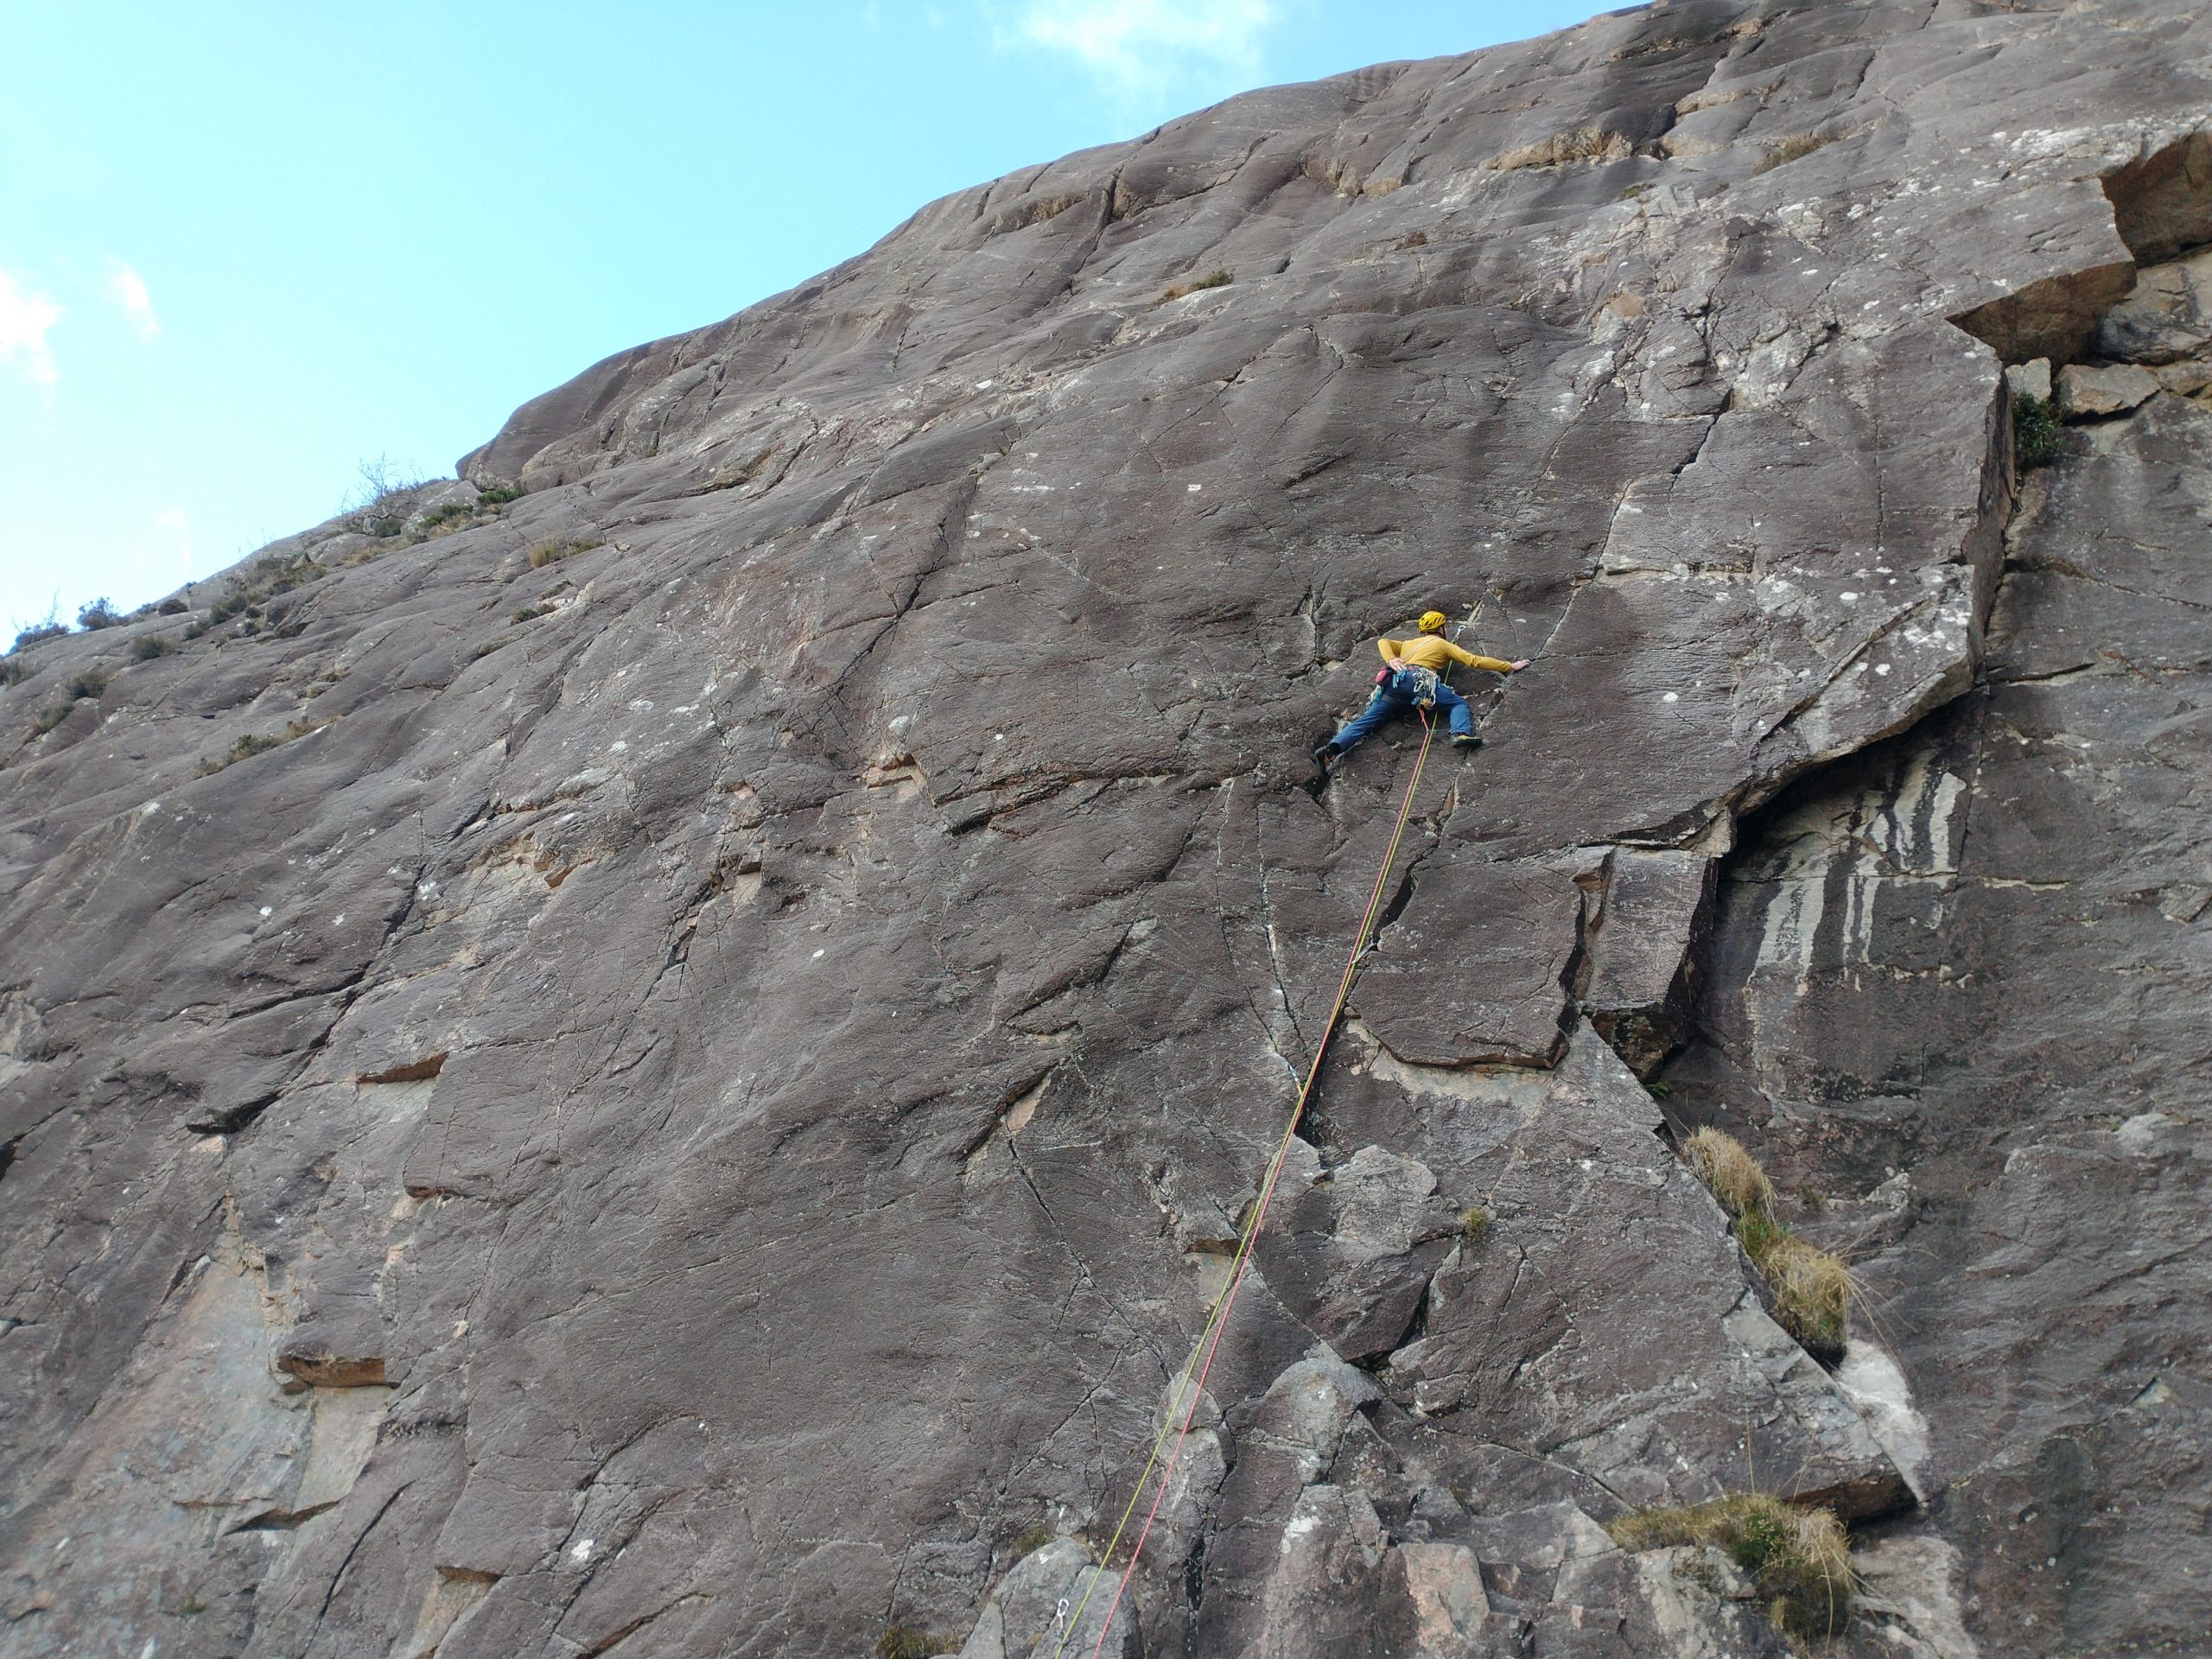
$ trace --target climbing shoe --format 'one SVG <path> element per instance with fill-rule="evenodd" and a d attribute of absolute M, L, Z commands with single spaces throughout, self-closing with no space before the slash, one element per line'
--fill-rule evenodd
<path fill-rule="evenodd" d="M 1451 740 L 1452 747 L 1456 750 L 1471 751 L 1483 747 L 1484 740 L 1480 735 L 1473 734 L 1463 735 L 1454 734 Z"/>
<path fill-rule="evenodd" d="M 1341 752 L 1336 746 L 1333 740 L 1325 741 L 1314 748 L 1312 753 L 1315 763 L 1325 771 L 1332 761 L 1340 757 Z"/>

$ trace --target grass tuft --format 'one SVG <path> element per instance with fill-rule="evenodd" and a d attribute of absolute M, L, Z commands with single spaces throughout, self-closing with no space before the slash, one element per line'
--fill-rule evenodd
<path fill-rule="evenodd" d="M 1010 1547 L 1013 1558 L 1018 1560 L 1055 1541 L 1059 1535 L 1048 1525 L 1039 1523 L 1029 1528 L 1014 1540 Z"/>
<path fill-rule="evenodd" d="M 1732 1218 L 1740 1219 L 1756 1211 L 1770 1211 L 1775 1197 L 1774 1189 L 1760 1165 L 1734 1137 L 1711 1127 L 1697 1128 L 1685 1141 L 1684 1148 L 1700 1175 Z"/>
<path fill-rule="evenodd" d="M 276 749 L 289 742 L 323 729 L 334 722 L 334 716 L 319 721 L 296 719 L 280 734 L 241 735 L 220 760 L 202 761 L 195 775 L 203 778 L 213 775 L 232 765 Z"/>
<path fill-rule="evenodd" d="M 144 634 L 138 637 L 132 642 L 131 657 L 134 661 L 142 663 L 175 653 L 178 648 L 175 642 L 163 636 L 156 634 Z"/>
<path fill-rule="evenodd" d="M 942 1639 L 918 1627 L 903 1624 L 893 1624 L 884 1630 L 878 1639 L 874 1650 L 877 1659 L 931 1659 L 933 1656 L 955 1650 Z"/>
<path fill-rule="evenodd" d="M 1733 1137 L 1708 1126 L 1691 1134 L 1683 1147 L 1696 1171 L 1731 1217 L 1738 1241 L 1767 1281 L 1773 1296 L 1777 1319 L 1815 1358 L 1831 1365 L 1843 1357 L 1854 1285 L 1842 1259 L 1800 1238 L 1774 1216 L 1775 1188 L 1758 1160 Z"/>
<path fill-rule="evenodd" d="M 1491 1214 L 1484 1206 L 1474 1205 L 1464 1211 L 1460 1218 L 1460 1226 L 1463 1236 L 1471 1243 L 1479 1242 L 1485 1235 L 1492 1221 Z"/>
<path fill-rule="evenodd" d="M 1798 1507 L 1767 1493 L 1735 1494 L 1693 1506 L 1643 1511 L 1609 1524 L 1607 1530 L 1620 1547 L 1632 1552 L 1681 1546 L 1719 1547 L 1752 1575 L 1776 1624 L 1789 1634 L 1807 1638 L 1838 1636 L 1848 1622 L 1853 1585 L 1847 1531 L 1833 1511 L 1819 1507 Z"/>
<path fill-rule="evenodd" d="M 565 538 L 533 546 L 527 555 L 529 568 L 534 569 L 543 569 L 579 554 L 591 550 L 602 544 L 596 542 L 583 542 Z"/>
<path fill-rule="evenodd" d="M 1832 1362 L 1841 1359 L 1847 1333 L 1853 1287 L 1850 1272 L 1841 1259 L 1780 1228 L 1770 1243 L 1753 1258 L 1764 1274 L 1774 1294 L 1780 1320 L 1814 1357 Z"/>
<path fill-rule="evenodd" d="M 1191 294 L 1230 284 L 1233 279 L 1231 275 L 1227 270 L 1217 270 L 1187 283 L 1172 285 L 1162 293 L 1159 304 L 1178 300 Z"/>
<path fill-rule="evenodd" d="M 1751 176 L 1758 176 L 1814 153 L 1834 141 L 1834 137 L 1805 134 L 1789 137 L 1769 147 L 1765 154 L 1751 168 Z"/>
<path fill-rule="evenodd" d="M 518 486 L 499 485 L 480 491 L 479 505 L 495 506 L 502 505 L 521 499 L 527 493 Z"/>
<path fill-rule="evenodd" d="M 2020 472 L 2032 471 L 2051 464 L 2061 454 L 2063 427 L 2049 401 L 2023 394 L 2015 397 L 2012 406 L 2015 466 Z"/>

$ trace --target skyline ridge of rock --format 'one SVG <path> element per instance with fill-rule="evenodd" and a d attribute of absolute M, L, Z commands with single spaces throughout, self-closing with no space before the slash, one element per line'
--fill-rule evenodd
<path fill-rule="evenodd" d="M 1384 912 L 1128 1601 L 1078 1634 L 1122 1656 L 1783 1654 L 1765 1582 L 1720 1550 L 1622 1548 L 1607 1524 L 1757 1487 L 1828 1506 L 1853 1528 L 1860 1605 L 1832 1650 L 1872 1656 L 2182 1651 L 2207 1628 L 2203 1211 L 2212 397 L 2212 21 L 2186 0 L 1682 0 L 1513 45 L 1268 90 L 932 202 L 861 256 L 721 322 L 617 353 L 523 406 L 458 472 L 265 548 L 210 591 L 10 657 L 0 708 L 0 1647 L 27 1655 L 802 1655 L 1048 1653 L 1135 1484 L 1300 1084 L 1391 830 L 1414 734 L 1372 741 L 1325 781 L 1306 752 L 1367 690 L 1375 638 L 1433 605 L 1530 670 L 1478 695 L 1488 747 L 1429 760 Z M 1788 1225 L 1851 1258 L 1862 1295 L 1843 1351 L 1811 1353 L 1675 1143 L 1714 1123 L 1766 1161 Z"/>

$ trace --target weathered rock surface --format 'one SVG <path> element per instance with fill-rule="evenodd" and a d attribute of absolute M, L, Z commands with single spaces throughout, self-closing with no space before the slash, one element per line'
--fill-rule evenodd
<path fill-rule="evenodd" d="M 1729 866 L 1700 1043 L 1670 1068 L 1670 1110 L 1735 1122 L 1799 1182 L 1851 1192 L 1909 1169 L 1912 1198 L 1901 1228 L 1865 1230 L 1859 1270 L 1926 1414 L 1928 1490 L 1949 1491 L 1939 1527 L 1961 1550 L 1966 1625 L 1990 1652 L 2189 1651 L 2212 1626 L 2212 1581 L 2163 1565 L 2199 1553 L 2207 1522 L 2206 1449 L 2212 1402 L 2202 1370 L 2212 1330 L 2203 1217 L 2208 1197 L 2203 1012 L 2212 983 L 2203 922 L 2212 906 L 2212 844 L 2202 810 L 2212 781 L 2203 710 L 2211 690 L 2212 411 L 2162 395 L 2037 477 L 2017 524 L 1993 629 L 1988 683 L 1934 720 L 1784 797 Z"/>
<path fill-rule="evenodd" d="M 0 721 L 0 1630 L 24 1656 L 849 1655 L 897 1624 L 1011 1659 L 1096 1568 L 1230 1264 L 1385 854 L 1417 732 L 1370 744 L 1325 785 L 1305 751 L 1366 690 L 1376 635 L 1433 603 L 1533 669 L 1481 696 L 1490 746 L 1429 760 L 1363 976 L 1108 1649 L 1150 1654 L 1779 1652 L 1726 1560 L 1614 1548 L 1604 1522 L 1754 1483 L 1825 1497 L 1872 1529 L 1865 1652 L 2183 1649 L 2206 1628 L 2203 1513 L 2202 697 L 2208 443 L 2194 273 L 2212 234 L 2211 24 L 2186 0 L 1690 2 L 1494 51 L 1272 90 L 932 204 L 868 254 L 723 323 L 622 353 L 526 406 L 448 482 L 292 537 L 168 610 L 10 658 Z M 1724 1118 L 1823 1205 L 1803 1230 L 1863 1224 L 1887 1373 L 1831 1376 L 1783 1336 L 1717 1209 L 1662 1141 L 1653 1074 L 1679 1123 Z M 2020 493 L 2006 367 L 2145 372 L 2158 390 L 2079 424 Z"/>

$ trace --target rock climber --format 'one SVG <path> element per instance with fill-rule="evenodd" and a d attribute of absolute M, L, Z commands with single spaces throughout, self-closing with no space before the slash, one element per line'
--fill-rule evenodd
<path fill-rule="evenodd" d="M 1479 747 L 1484 740 L 1474 732 L 1471 705 L 1446 683 L 1444 675 L 1452 663 L 1500 674 L 1516 672 L 1529 666 L 1529 658 L 1509 662 L 1470 652 L 1442 636 L 1447 618 L 1433 609 L 1417 619 L 1418 636 L 1410 639 L 1381 639 L 1377 645 L 1386 666 L 1364 709 L 1313 752 L 1316 761 L 1323 766 L 1347 753 L 1394 715 L 1414 709 L 1440 708 L 1447 715 L 1452 747 L 1464 751 Z"/>

